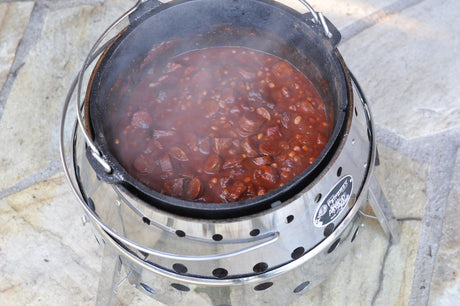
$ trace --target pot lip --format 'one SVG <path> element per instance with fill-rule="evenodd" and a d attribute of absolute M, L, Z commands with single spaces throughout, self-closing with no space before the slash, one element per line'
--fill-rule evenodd
<path fill-rule="evenodd" d="M 346 105 L 340 105 L 339 113 L 343 113 L 336 122 L 328 142 L 323 150 L 313 163 L 300 174 L 283 186 L 263 195 L 240 201 L 220 203 L 206 203 L 189 201 L 162 194 L 148 187 L 132 177 L 121 165 L 109 150 L 107 142 L 102 132 L 94 133 L 91 117 L 90 102 L 93 91 L 94 82 L 98 79 L 98 69 L 103 66 L 110 49 L 118 44 L 121 38 L 137 27 L 145 18 L 140 17 L 135 22 L 121 32 L 113 42 L 103 53 L 96 64 L 89 81 L 84 104 L 85 110 L 85 115 L 88 119 L 87 127 L 88 133 L 94 135 L 94 139 L 106 160 L 115 171 L 110 174 L 104 174 L 100 171 L 95 171 L 106 181 L 113 184 L 122 186 L 135 196 L 159 209 L 182 216 L 206 219 L 224 219 L 240 217 L 254 214 L 277 206 L 301 192 L 318 177 L 338 152 L 342 137 L 349 128 L 350 120 L 347 119 L 352 96 L 351 91 L 351 79 L 347 68 L 338 50 L 334 46 L 331 51 L 336 57 L 345 81 Z M 302 17 L 300 13 L 277 2 L 274 6 L 288 11 Z M 167 8 L 182 3 L 185 1 L 174 1 L 167 4 Z M 273 5 L 264 0 L 255 0 L 267 4 Z M 91 159 L 91 154 L 86 155 Z"/>

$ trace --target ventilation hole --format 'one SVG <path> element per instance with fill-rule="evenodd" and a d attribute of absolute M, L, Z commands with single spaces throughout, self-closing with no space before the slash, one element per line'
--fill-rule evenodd
<path fill-rule="evenodd" d="M 214 234 L 212 237 L 213 240 L 216 241 L 221 241 L 223 238 L 223 236 L 219 234 Z"/>
<path fill-rule="evenodd" d="M 90 198 L 88 198 L 87 201 L 87 205 L 91 210 L 95 212 L 95 205 L 92 199 Z"/>
<path fill-rule="evenodd" d="M 289 224 L 290 223 L 294 220 L 294 216 L 293 215 L 289 215 L 288 217 L 287 215 L 286 222 Z"/>
<path fill-rule="evenodd" d="M 339 167 L 337 171 L 337 175 L 339 178 L 342 174 L 342 167 Z"/>
<path fill-rule="evenodd" d="M 291 257 L 295 260 L 299 258 L 304 254 L 305 250 L 303 247 L 299 247 L 297 248 L 291 253 Z"/>
<path fill-rule="evenodd" d="M 186 266 L 184 265 L 179 263 L 175 263 L 174 265 L 173 263 L 173 267 L 174 271 L 180 274 L 184 274 L 187 273 L 188 270 Z"/>
<path fill-rule="evenodd" d="M 305 281 L 307 282 L 304 282 L 299 285 L 294 289 L 294 293 L 298 293 L 304 290 L 310 285 L 310 281 Z"/>
<path fill-rule="evenodd" d="M 322 196 L 322 194 L 320 193 L 318 193 L 315 198 L 315 202 L 317 203 L 321 200 Z"/>
<path fill-rule="evenodd" d="M 142 219 L 145 224 L 150 225 L 150 219 L 146 217 L 143 217 Z"/>
<path fill-rule="evenodd" d="M 258 229 L 254 229 L 250 232 L 250 236 L 253 236 L 254 237 L 259 235 L 260 234 L 260 230 Z"/>
<path fill-rule="evenodd" d="M 359 232 L 360 227 L 358 226 L 355 231 L 351 239 L 351 242 L 353 242 L 357 236 Z"/>
<path fill-rule="evenodd" d="M 357 108 L 355 106 L 354 110 L 355 112 L 355 116 L 358 116 Z"/>
<path fill-rule="evenodd" d="M 143 283 L 140 283 L 140 286 L 149 293 L 152 294 L 156 294 L 156 292 L 149 286 Z"/>
<path fill-rule="evenodd" d="M 254 265 L 253 270 L 255 273 L 260 273 L 265 272 L 268 268 L 268 264 L 264 262 L 261 262 Z"/>
<path fill-rule="evenodd" d="M 176 283 L 172 283 L 171 286 L 176 289 L 180 291 L 186 292 L 190 291 L 190 288 L 184 285 Z"/>
<path fill-rule="evenodd" d="M 328 250 L 327 253 L 331 253 L 332 252 L 336 249 L 340 242 L 340 238 L 338 238 L 331 246 Z"/>
<path fill-rule="evenodd" d="M 274 284 L 271 282 L 264 282 L 266 283 L 262 283 L 254 287 L 254 290 L 258 291 L 262 291 L 267 289 L 271 287 Z"/>
<path fill-rule="evenodd" d="M 186 235 L 184 231 L 180 230 L 176 230 L 176 232 L 175 232 L 178 237 L 184 237 Z"/>
<path fill-rule="evenodd" d="M 325 237 L 327 237 L 333 232 L 335 227 L 333 223 L 329 223 L 331 224 L 328 224 L 324 230 L 324 233 L 323 233 Z"/>
<path fill-rule="evenodd" d="M 222 268 L 217 268 L 212 271 L 213 276 L 217 278 L 223 278 L 227 276 L 228 275 L 228 271 L 226 269 Z"/>

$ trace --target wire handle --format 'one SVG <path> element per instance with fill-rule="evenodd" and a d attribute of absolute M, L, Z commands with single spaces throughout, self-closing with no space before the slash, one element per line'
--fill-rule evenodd
<path fill-rule="evenodd" d="M 324 29 L 324 33 L 328 38 L 332 38 L 333 35 L 332 34 L 330 31 L 328 26 L 322 13 L 318 12 L 315 11 L 311 5 L 304 0 L 299 0 L 300 4 L 301 3 L 309 10 L 313 17 L 312 21 L 316 24 L 320 24 L 323 28 Z"/>
<path fill-rule="evenodd" d="M 109 36 L 110 32 L 125 20 L 133 12 L 146 0 L 139 0 L 136 4 L 122 15 L 106 29 L 102 35 L 100 36 L 91 49 L 82 66 L 82 68 L 79 72 L 77 78 L 77 89 L 76 110 L 78 126 L 83 134 L 86 142 L 90 148 L 92 156 L 101 164 L 105 172 L 109 174 L 113 172 L 112 168 L 103 157 L 100 151 L 93 141 L 87 130 L 83 121 L 82 111 L 83 111 L 82 95 L 81 93 L 84 73 L 92 62 L 105 50 L 108 45 L 110 45 L 117 36 L 116 35 L 103 44 L 103 41 Z"/>

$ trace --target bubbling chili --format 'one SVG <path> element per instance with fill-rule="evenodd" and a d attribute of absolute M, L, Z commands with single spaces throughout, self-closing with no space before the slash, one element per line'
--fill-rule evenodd
<path fill-rule="evenodd" d="M 304 171 L 320 155 L 328 140 L 328 125 L 323 101 L 312 83 L 300 72 L 289 63 L 269 54 L 241 47 L 219 47 L 192 51 L 175 57 L 158 66 L 143 71 L 142 77 L 128 89 L 122 87 L 129 86 L 119 81 L 118 96 L 122 102 L 110 112 L 107 129 L 111 151 L 126 170 L 137 180 L 157 192 L 186 200 L 211 203 L 240 201 L 264 194 L 282 186 Z"/>

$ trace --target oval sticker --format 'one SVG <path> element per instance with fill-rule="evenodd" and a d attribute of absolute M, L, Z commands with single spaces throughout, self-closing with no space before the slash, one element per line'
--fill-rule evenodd
<path fill-rule="evenodd" d="M 313 222 L 316 227 L 325 227 L 336 219 L 347 205 L 350 199 L 352 192 L 353 180 L 352 176 L 348 175 L 343 178 L 329 191 L 327 195 L 322 202 L 318 207 L 314 215 Z"/>

